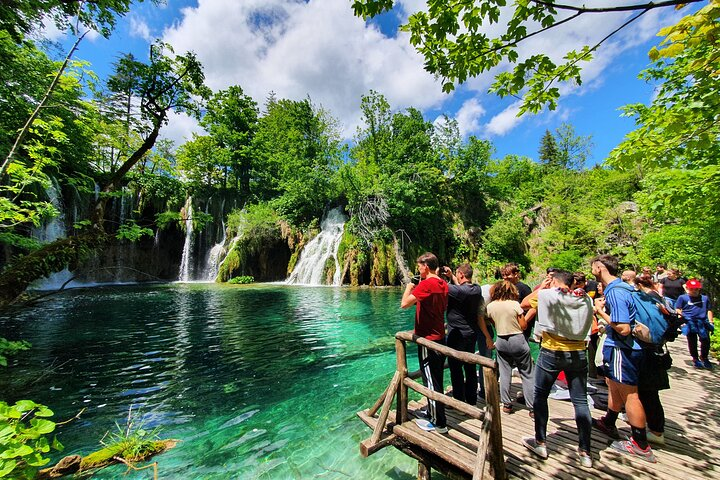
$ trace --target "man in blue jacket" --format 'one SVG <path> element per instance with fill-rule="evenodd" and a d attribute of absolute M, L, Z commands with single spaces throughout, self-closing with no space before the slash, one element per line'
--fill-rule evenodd
<path fill-rule="evenodd" d="M 634 288 L 617 277 L 618 269 L 618 259 L 609 255 L 600 255 L 591 261 L 591 272 L 604 286 L 604 299 L 598 299 L 595 303 L 595 312 L 608 323 L 606 330 L 607 335 L 603 349 L 603 367 L 608 387 L 608 408 L 605 416 L 593 421 L 593 426 L 614 438 L 619 438 L 615 423 L 624 404 L 632 432 L 630 440 L 612 442 L 612 447 L 626 454 L 634 456 L 655 464 L 656 459 L 647 441 L 645 413 L 638 394 L 638 373 L 644 354 L 641 347 L 632 334 L 632 330 L 635 324 L 636 311 L 632 293 Z"/>

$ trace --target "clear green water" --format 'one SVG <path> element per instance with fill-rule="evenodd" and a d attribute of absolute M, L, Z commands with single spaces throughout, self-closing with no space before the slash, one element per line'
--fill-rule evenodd
<path fill-rule="evenodd" d="M 359 442 L 371 433 L 354 414 L 371 405 L 388 384 L 394 370 L 394 332 L 412 328 L 412 311 L 399 310 L 399 289 L 308 288 L 277 285 L 225 286 L 202 284 L 175 284 L 150 287 L 123 287 L 68 291 L 32 309 L 0 318 L 0 335 L 28 340 L 34 347 L 17 358 L 14 366 L 2 371 L 0 399 L 11 402 L 26 397 L 53 408 L 57 422 L 87 408 L 81 419 L 59 428 L 59 438 L 66 448 L 62 455 L 94 452 L 105 433 L 124 421 L 131 406 L 150 427 L 162 425 L 162 437 L 182 440 L 176 448 L 158 457 L 161 479 L 310 478 L 415 479 L 416 463 L 390 447 L 364 460 L 359 454 Z M 114 467 L 99 472 L 94 478 L 152 479 L 151 469 L 124 476 L 126 468 Z M 410 369 L 417 366 L 416 356 L 409 354 Z"/>

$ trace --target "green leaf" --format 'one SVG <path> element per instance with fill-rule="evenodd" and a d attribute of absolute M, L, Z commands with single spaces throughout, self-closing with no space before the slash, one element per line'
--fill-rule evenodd
<path fill-rule="evenodd" d="M 17 460 L 0 460 L 0 478 L 8 476 L 14 470 L 17 465 Z"/>
<path fill-rule="evenodd" d="M 50 433 L 55 430 L 56 425 L 54 422 L 47 420 L 35 418 L 30 421 L 33 428 L 36 432 L 40 434 L 45 434 Z"/>

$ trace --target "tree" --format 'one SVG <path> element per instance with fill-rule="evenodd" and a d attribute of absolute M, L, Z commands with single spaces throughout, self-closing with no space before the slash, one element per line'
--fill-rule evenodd
<path fill-rule="evenodd" d="M 416 11 L 410 15 L 407 23 L 399 28 L 410 33 L 410 42 L 424 56 L 426 70 L 442 79 L 444 92 L 451 92 L 457 83 L 462 83 L 506 62 L 516 64 L 512 70 L 498 73 L 489 91 L 502 97 L 514 96 L 522 99 L 518 115 L 528 112 L 536 113 L 546 106 L 551 110 L 555 108 L 560 95 L 559 82 L 570 81 L 578 84 L 582 83 L 580 62 L 589 61 L 594 53 L 605 41 L 652 9 L 678 6 L 702 0 L 669 0 L 639 4 L 628 3 L 598 8 L 565 4 L 552 0 L 522 0 L 515 3 L 510 13 L 504 10 L 505 0 L 431 0 L 426 11 Z M 547 54 L 539 53 L 520 58 L 519 44 L 537 35 L 585 15 L 624 11 L 635 12 L 626 22 L 593 45 L 566 52 L 562 62 L 555 63 Z M 366 19 L 392 9 L 395 2 L 391 0 L 353 0 L 354 13 Z M 496 37 L 489 34 L 496 29 L 488 27 L 502 20 L 507 22 Z"/>
<path fill-rule="evenodd" d="M 132 82 L 137 85 L 136 90 L 140 106 L 139 117 L 141 124 L 140 129 L 145 133 L 142 144 L 119 166 L 102 188 L 93 217 L 93 225 L 102 230 L 105 206 L 110 193 L 116 190 L 127 173 L 151 150 L 158 138 L 161 128 L 167 123 L 169 111 L 184 112 L 196 116 L 200 115 L 201 101 L 209 97 L 209 90 L 204 84 L 204 74 L 200 63 L 194 53 L 189 52 L 183 55 L 175 55 L 171 46 L 159 41 L 151 45 L 149 63 L 141 64 L 135 63 L 130 71 L 134 78 Z"/>
<path fill-rule="evenodd" d="M 270 200 L 282 216 L 296 226 L 302 226 L 322 216 L 328 202 L 335 197 L 335 174 L 340 163 L 339 134 L 335 120 L 325 111 L 314 106 L 309 99 L 296 101 L 271 97 L 266 104 L 266 112 L 260 119 L 253 143 L 256 159 L 252 174 L 251 190 L 258 200 Z"/>
<path fill-rule="evenodd" d="M 7 31 L 16 42 L 20 42 L 24 36 L 47 20 L 52 21 L 61 32 L 69 28 L 75 29 L 77 25 L 72 22 L 73 17 L 77 19 L 77 23 L 97 31 L 107 38 L 114 27 L 117 17 L 126 15 L 134 0 L 14 0 L 0 4 L 0 30 Z M 159 4 L 163 0 L 154 0 L 153 3 Z M 144 0 L 135 0 L 140 4 Z"/>
<path fill-rule="evenodd" d="M 203 136 L 193 134 L 192 139 L 179 147 L 176 154 L 178 169 L 184 179 L 195 192 L 203 190 L 208 197 L 212 189 L 221 186 L 225 179 L 224 170 L 229 152 L 219 146 L 215 138 L 207 135 Z"/>
<path fill-rule="evenodd" d="M 209 101 L 201 124 L 210 134 L 219 147 L 226 151 L 224 169 L 223 188 L 227 187 L 228 174 L 233 174 L 235 188 L 240 190 L 241 198 L 248 199 L 250 195 L 250 184 L 253 158 L 252 143 L 257 128 L 258 116 L 258 110 L 257 103 L 250 97 L 244 94 L 242 88 L 238 86 L 231 86 L 227 90 L 216 92 Z"/>
<path fill-rule="evenodd" d="M 542 164 L 550 166 L 556 166 L 560 163 L 557 143 L 554 137 L 547 129 L 541 140 L 541 145 L 539 151 L 539 159 Z"/>
<path fill-rule="evenodd" d="M 590 156 L 593 145 L 591 136 L 582 137 L 575 134 L 574 127 L 564 122 L 556 131 L 556 138 L 559 156 L 559 163 L 566 169 L 580 170 L 584 167 L 588 157 Z"/>
<path fill-rule="evenodd" d="M 660 46 L 650 51 L 651 66 L 640 74 L 641 79 L 660 82 L 657 94 L 650 105 L 634 104 L 625 107 L 625 115 L 634 116 L 637 126 L 609 156 L 608 163 L 636 174 L 642 179 L 642 189 L 636 197 L 643 210 L 655 223 L 649 227 L 646 246 L 665 261 L 685 266 L 706 277 L 716 286 L 720 281 L 720 243 L 716 233 L 720 225 L 720 124 L 720 105 L 717 101 L 717 93 L 720 89 L 720 79 L 717 74 L 717 66 L 720 59 L 720 1 L 711 0 L 707 6 L 679 21 L 676 25 L 663 29 L 659 34 L 665 37 Z M 674 237 L 689 239 L 695 248 L 682 247 L 670 237 L 680 229 L 684 235 Z M 701 244 L 703 254 L 696 254 Z"/>

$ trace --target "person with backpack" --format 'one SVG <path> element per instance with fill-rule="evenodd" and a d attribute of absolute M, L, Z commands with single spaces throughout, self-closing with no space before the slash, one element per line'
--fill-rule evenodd
<path fill-rule="evenodd" d="M 714 329 L 712 308 L 708 297 L 700 294 L 702 283 L 696 279 L 691 279 L 686 282 L 685 286 L 687 293 L 679 296 L 675 304 L 677 313 L 686 321 L 682 331 L 687 337 L 689 351 L 695 368 L 712 370 L 713 366 L 708 357 L 710 348 L 710 334 Z M 698 358 L 698 338 L 700 342 L 700 355 Z"/>
<path fill-rule="evenodd" d="M 631 332 L 636 326 L 636 308 L 632 293 L 635 289 L 618 278 L 618 259 L 610 255 L 600 255 L 591 261 L 591 272 L 604 286 L 605 299 L 596 301 L 595 310 L 607 323 L 605 343 L 603 347 L 603 370 L 608 388 L 608 405 L 606 414 L 599 419 L 594 419 L 592 423 L 594 427 L 613 438 L 619 438 L 615 424 L 621 409 L 625 408 L 632 432 L 630 439 L 613 441 L 611 447 L 625 454 L 631 455 L 652 463 L 657 461 L 647 440 L 645 412 L 638 393 L 638 385 L 640 365 L 643 359 L 643 349 Z"/>
<path fill-rule="evenodd" d="M 650 444 L 665 445 L 664 433 L 665 419 L 664 409 L 659 396 L 659 390 L 670 389 L 669 378 L 667 371 L 672 362 L 668 352 L 662 345 L 646 344 L 643 349 L 644 355 L 639 371 L 638 394 L 646 415 L 647 429 L 647 439 Z M 644 274 L 636 278 L 636 284 L 639 290 L 653 299 L 659 304 L 663 304 L 663 298 L 655 289 L 655 285 L 650 275 Z"/>

